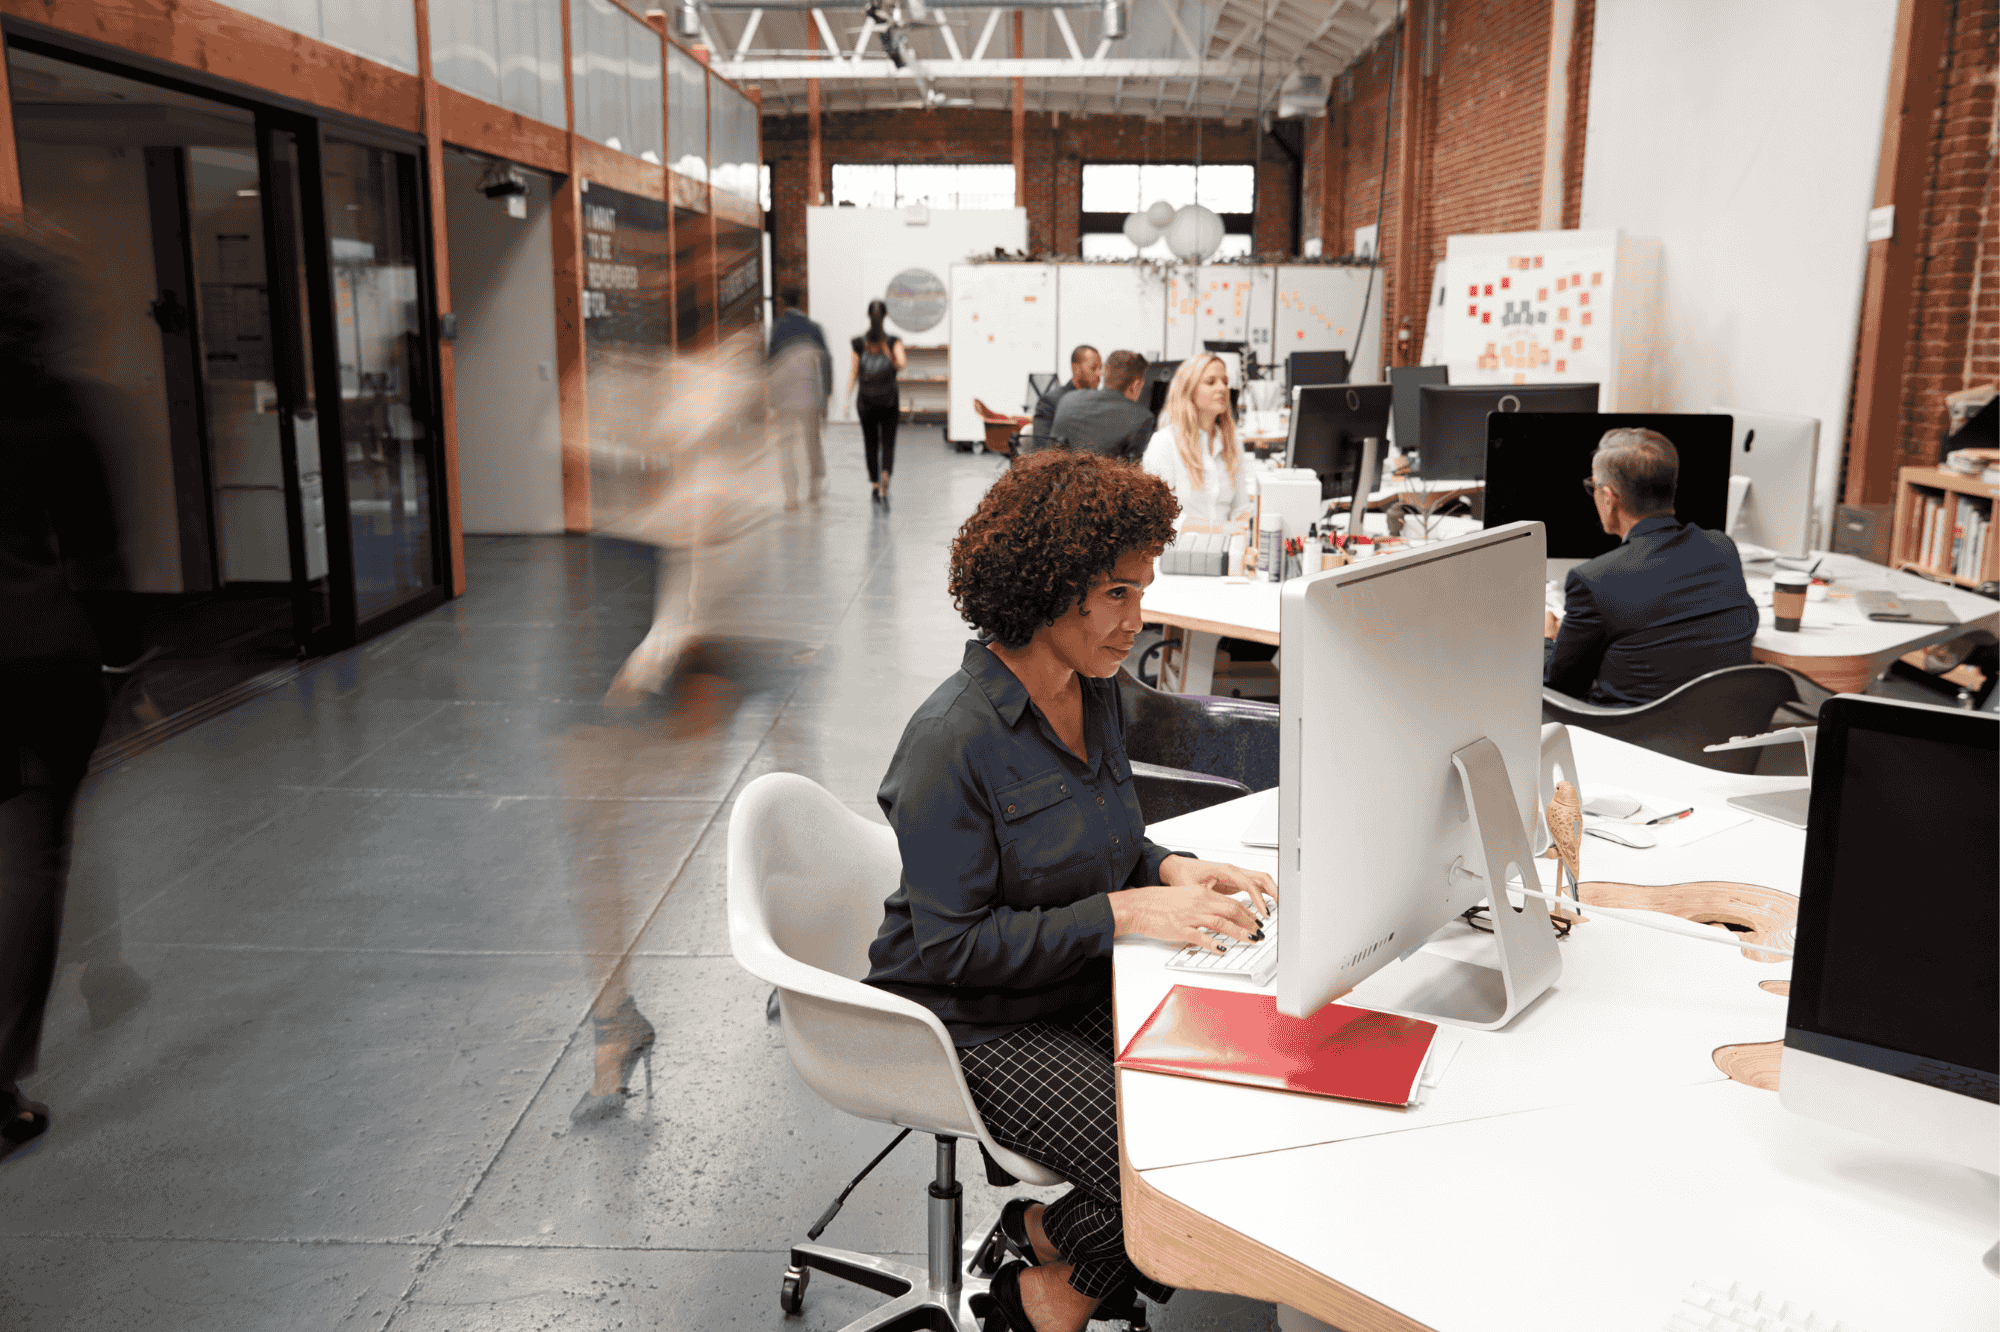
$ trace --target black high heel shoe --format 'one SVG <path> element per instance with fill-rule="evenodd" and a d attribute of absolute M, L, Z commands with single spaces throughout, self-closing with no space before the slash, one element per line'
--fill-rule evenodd
<path fill-rule="evenodd" d="M 1008 1246 L 1028 1266 L 1039 1266 L 1040 1262 L 1033 1245 L 1026 1220 L 1027 1210 L 1038 1204 L 1036 1199 L 1014 1198 L 1004 1206 L 999 1218 L 998 1227 Z"/>
<path fill-rule="evenodd" d="M 626 1099 L 631 1095 L 629 1084 L 633 1067 L 643 1062 L 646 1074 L 646 1097 L 652 1097 L 651 1055 L 656 1039 L 655 1027 L 637 1010 L 635 1001 L 628 995 L 610 1018 L 591 1016 L 594 1036 L 593 1077 L 595 1066 L 595 1049 L 610 1046 L 623 1046 L 620 1056 L 619 1085 L 615 1091 L 601 1095 L 587 1090 L 571 1114 L 571 1123 L 582 1124 L 604 1119 L 622 1108 Z"/>
<path fill-rule="evenodd" d="M 982 1332 L 1039 1332 L 1023 1306 L 1019 1282 L 1029 1264 L 1017 1261 L 1003 1266 L 991 1279 L 987 1293 L 987 1308 L 982 1317 Z"/>
<path fill-rule="evenodd" d="M 4 1094 L 0 1094 L 0 1112 L 6 1115 L 5 1123 L 0 1123 L 0 1160 L 4 1160 L 10 1155 L 41 1136 L 49 1128 L 50 1118 L 47 1105 L 25 1098 L 16 1087 Z"/>

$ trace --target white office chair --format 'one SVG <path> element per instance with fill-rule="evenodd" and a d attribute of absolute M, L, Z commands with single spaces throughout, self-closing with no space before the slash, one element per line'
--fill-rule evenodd
<path fill-rule="evenodd" d="M 856 814 L 814 782 L 797 774 L 773 773 L 753 781 L 737 800 L 729 828 L 728 895 L 732 953 L 745 970 L 777 987 L 788 1054 L 797 1072 L 821 1097 L 849 1114 L 931 1134 L 936 1138 L 936 1176 L 928 1191 L 928 1270 L 809 1242 L 793 1247 L 780 1290 L 785 1313 L 798 1314 L 812 1268 L 896 1297 L 843 1332 L 925 1328 L 978 1332 L 968 1301 L 984 1292 L 996 1257 L 992 1232 L 968 1251 L 962 1241 L 962 1193 L 955 1174 L 956 1140 L 974 1138 L 1004 1171 L 1033 1186 L 1057 1185 L 1060 1177 L 994 1142 L 971 1098 L 944 1024 L 922 1005 L 860 982 L 868 969 L 867 950 L 881 923 L 882 903 L 897 885 L 902 864 L 893 832 Z"/>

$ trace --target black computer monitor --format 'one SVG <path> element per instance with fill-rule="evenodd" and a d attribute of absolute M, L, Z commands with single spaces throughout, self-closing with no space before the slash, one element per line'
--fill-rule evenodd
<path fill-rule="evenodd" d="M 1492 413 L 1487 417 L 1488 451 L 1485 472 L 1484 523 L 1490 528 L 1521 519 L 1544 522 L 1548 559 L 1585 560 L 1616 547 L 1620 539 L 1603 531 L 1592 496 L 1581 484 L 1591 473 L 1591 458 L 1605 432 L 1633 426 L 1657 431 L 1674 444 L 1679 462 L 1674 515 L 1682 521 L 1719 532 L 1725 528 L 1733 421 L 1727 414 L 1548 412 Z"/>
<path fill-rule="evenodd" d="M 1164 406 L 1166 395 L 1172 379 L 1182 363 L 1178 360 L 1164 361 L 1150 362 L 1146 371 L 1141 399 L 1146 405 L 1148 411 L 1158 418 Z"/>
<path fill-rule="evenodd" d="M 1288 453 L 1289 466 L 1313 469 L 1320 478 L 1322 500 L 1355 495 L 1364 461 L 1363 439 L 1382 438 L 1386 433 L 1392 402 L 1390 385 L 1334 385 L 1302 387 L 1294 392 Z"/>
<path fill-rule="evenodd" d="M 1595 412 L 1598 401 L 1598 384 L 1574 384 L 1419 386 L 1419 434 L 1422 444 L 1414 471 L 1425 480 L 1482 481 L 1486 457 L 1486 415 L 1495 412 Z"/>
<path fill-rule="evenodd" d="M 2000 962 L 1993 942 L 2000 931 L 1996 814 L 2000 799 L 2000 723 L 1991 714 L 1841 695 L 1819 709 L 1779 1088 L 1784 1108 L 1991 1172 L 1996 1168 L 1996 1130 L 2000 1128 Z M 1908 901 L 1884 890 L 1889 884 L 1910 883 L 1911 854 L 1922 853 L 1921 889 Z"/>
<path fill-rule="evenodd" d="M 1389 377 L 1393 391 L 1393 416 L 1395 441 L 1398 449 L 1405 455 L 1419 453 L 1421 437 L 1421 414 L 1420 391 L 1425 385 L 1448 385 L 1448 368 L 1444 366 L 1391 367 Z"/>
<path fill-rule="evenodd" d="M 1349 379 L 1349 360 L 1346 351 L 1297 351 L 1289 354 L 1287 361 L 1288 375 L 1288 388 L 1317 385 L 1345 385 Z"/>

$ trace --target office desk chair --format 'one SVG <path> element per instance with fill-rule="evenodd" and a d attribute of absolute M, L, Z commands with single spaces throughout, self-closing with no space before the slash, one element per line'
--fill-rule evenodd
<path fill-rule="evenodd" d="M 1117 677 L 1128 758 L 1132 760 L 1142 811 L 1149 823 L 1278 785 L 1280 708 L 1269 703 L 1233 698 L 1171 694 L 1148 686 L 1122 668 Z"/>
<path fill-rule="evenodd" d="M 1040 404 L 1041 400 L 1057 387 L 1061 377 L 1053 373 L 1031 373 L 1027 375 L 1028 389 L 1028 397 L 1026 408 L 1031 411 Z"/>
<path fill-rule="evenodd" d="M 1061 1177 L 994 1142 L 970 1096 L 950 1035 L 928 1008 L 861 982 L 868 969 L 867 950 L 882 920 L 882 902 L 900 880 L 901 856 L 892 830 L 861 817 L 815 783 L 797 774 L 773 773 L 751 782 L 737 801 L 729 826 L 728 897 L 731 950 L 742 967 L 779 990 L 786 1050 L 799 1076 L 827 1102 L 855 1116 L 930 1134 L 936 1139 L 936 1172 L 928 1197 L 928 1264 L 923 1268 L 809 1242 L 793 1246 L 779 1294 L 785 1314 L 799 1313 L 811 1270 L 826 1272 L 893 1297 L 844 1332 L 913 1328 L 979 1332 L 970 1305 L 998 1265 L 997 1223 L 970 1247 L 962 1243 L 961 1191 L 955 1176 L 957 1140 L 971 1138 L 1004 1173 L 1037 1187 L 1058 1184 Z"/>
<path fill-rule="evenodd" d="M 974 398 L 973 405 L 983 424 L 985 446 L 989 452 L 1011 459 L 1013 455 L 1012 440 L 1033 423 L 1031 417 L 1009 415 L 993 412 L 981 400 Z"/>
<path fill-rule="evenodd" d="M 1775 664 L 1754 663 L 1713 670 L 1650 702 L 1627 708 L 1592 705 L 1544 686 L 1542 719 L 1594 731 L 1710 769 L 1743 774 L 1755 773 L 1760 750 L 1739 750 L 1705 753 L 1703 746 L 1768 731 L 1777 708 L 1799 697 L 1790 673 Z"/>

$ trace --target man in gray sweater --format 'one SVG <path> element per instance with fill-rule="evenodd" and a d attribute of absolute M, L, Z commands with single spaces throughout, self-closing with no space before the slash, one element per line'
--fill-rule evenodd
<path fill-rule="evenodd" d="M 1119 349 L 1105 359 L 1102 388 L 1071 391 L 1059 402 L 1052 425 L 1052 435 L 1072 448 L 1111 457 L 1133 459 L 1141 457 L 1155 429 L 1155 417 L 1136 402 L 1144 384 L 1147 361 L 1135 352 Z"/>

